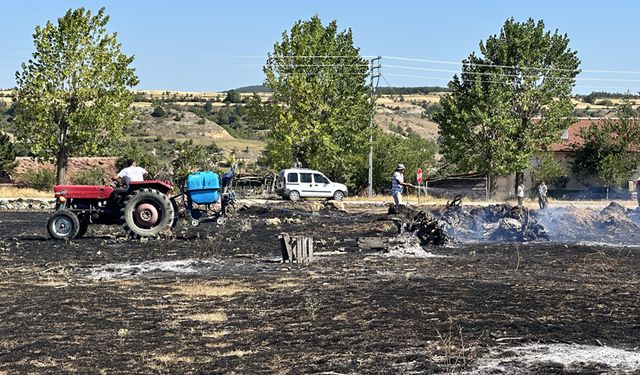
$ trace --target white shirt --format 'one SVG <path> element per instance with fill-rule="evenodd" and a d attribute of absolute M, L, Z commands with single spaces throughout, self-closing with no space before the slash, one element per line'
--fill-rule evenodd
<path fill-rule="evenodd" d="M 523 185 L 519 185 L 517 189 L 517 196 L 520 197 L 524 197 L 524 187 Z"/>
<path fill-rule="evenodd" d="M 397 171 L 392 175 L 392 179 L 391 194 L 402 193 L 403 188 L 404 187 L 400 184 L 404 182 L 404 177 L 403 173 Z"/>
<path fill-rule="evenodd" d="M 124 178 L 125 183 L 128 185 L 132 182 L 144 181 L 144 174 L 148 173 L 144 168 L 136 166 L 131 166 L 121 170 L 118 174 L 119 177 Z"/>
<path fill-rule="evenodd" d="M 542 197 L 546 197 L 547 191 L 547 186 L 545 184 L 541 184 L 538 188 L 539 192 L 539 195 Z"/>

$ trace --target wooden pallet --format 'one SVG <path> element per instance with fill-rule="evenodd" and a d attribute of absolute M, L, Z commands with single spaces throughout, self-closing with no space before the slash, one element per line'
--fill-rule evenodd
<path fill-rule="evenodd" d="M 286 233 L 281 233 L 279 236 L 283 261 L 284 262 L 288 261 L 292 263 L 309 263 L 314 259 L 313 252 L 313 238 L 309 237 L 295 236 L 290 236 Z"/>

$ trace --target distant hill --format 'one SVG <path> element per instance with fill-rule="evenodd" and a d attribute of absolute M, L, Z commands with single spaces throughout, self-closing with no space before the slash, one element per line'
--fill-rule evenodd
<path fill-rule="evenodd" d="M 239 93 L 269 93 L 273 92 L 269 87 L 262 85 L 254 85 L 250 86 L 247 86 L 241 87 L 234 89 L 233 90 Z M 230 91 L 232 90 L 227 90 Z"/>

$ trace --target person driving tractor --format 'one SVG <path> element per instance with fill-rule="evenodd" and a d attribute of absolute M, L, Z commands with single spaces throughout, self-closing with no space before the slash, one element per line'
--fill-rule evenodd
<path fill-rule="evenodd" d="M 133 159 L 128 159 L 127 162 L 128 167 L 123 169 L 116 175 L 112 179 L 117 182 L 122 178 L 127 186 L 129 186 L 131 182 L 137 182 L 144 181 L 144 176 L 149 174 L 144 168 L 136 166 L 136 161 Z"/>

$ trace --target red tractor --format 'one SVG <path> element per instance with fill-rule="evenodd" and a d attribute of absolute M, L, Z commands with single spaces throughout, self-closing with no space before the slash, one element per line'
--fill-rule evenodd
<path fill-rule="evenodd" d="M 173 185 L 163 181 L 149 180 L 138 182 L 131 182 L 128 188 L 115 188 L 108 186 L 69 185 L 57 185 L 54 189 L 56 201 L 56 210 L 47 223 L 48 231 L 52 238 L 66 240 L 82 237 L 86 232 L 89 224 L 113 224 L 122 225 L 125 231 L 132 237 L 148 237 L 157 235 L 165 229 L 170 227 L 175 223 L 177 209 L 174 200 L 169 197 Z"/>

